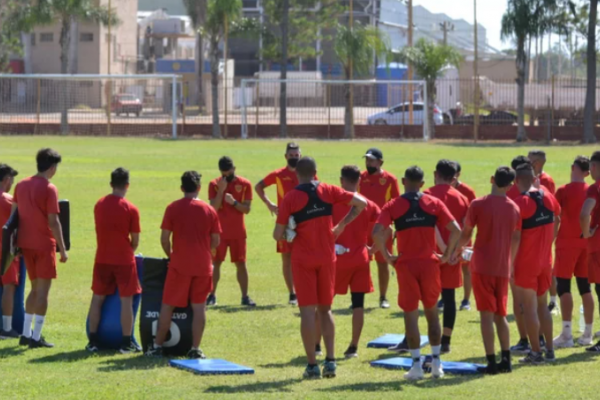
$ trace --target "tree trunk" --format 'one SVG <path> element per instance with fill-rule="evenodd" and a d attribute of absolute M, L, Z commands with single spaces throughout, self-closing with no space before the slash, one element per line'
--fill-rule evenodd
<path fill-rule="evenodd" d="M 597 69 L 596 46 L 596 26 L 598 6 L 598 0 L 590 0 L 590 6 L 587 41 L 587 79 L 586 96 L 584 114 L 584 132 L 583 143 L 590 143 L 596 142 L 595 132 L 596 120 L 596 73 Z"/>
<path fill-rule="evenodd" d="M 436 100 L 435 79 L 427 80 L 426 84 L 427 96 L 427 105 L 428 113 L 427 117 L 428 129 L 428 137 L 430 140 L 435 139 L 435 133 L 434 112 L 434 108 Z M 479 97 L 479 94 L 476 95 Z M 422 122 L 425 123 L 425 121 Z"/>
<path fill-rule="evenodd" d="M 71 19 L 68 17 L 62 19 L 60 38 L 61 56 L 60 54 L 61 68 L 61 73 L 66 74 L 68 70 L 69 60 L 69 53 L 71 37 L 70 38 L 71 30 Z M 66 136 L 69 132 L 68 116 L 69 100 L 69 91 L 68 87 L 70 82 L 62 82 L 61 87 L 61 98 L 60 102 L 61 114 L 61 133 Z"/>
<path fill-rule="evenodd" d="M 213 138 L 221 138 L 219 116 L 219 68 L 218 45 L 218 41 L 211 41 L 211 73 L 212 105 L 212 117 L 213 123 L 212 134 Z"/>
<path fill-rule="evenodd" d="M 73 16 L 71 18 L 70 41 L 69 46 L 68 74 L 78 74 L 78 50 L 79 34 L 78 23 Z"/>
<path fill-rule="evenodd" d="M 203 52 L 204 48 L 203 43 L 203 38 L 199 31 L 196 35 L 195 55 L 196 73 L 196 93 L 195 104 L 198 106 L 200 114 L 202 114 L 202 110 L 204 106 L 203 80 L 204 64 L 204 56 Z"/>
<path fill-rule="evenodd" d="M 518 122 L 517 142 L 522 142 L 527 140 L 527 137 L 524 125 L 524 109 L 525 87 L 525 83 L 527 60 L 525 49 L 525 38 L 520 36 L 517 40 L 517 56 L 516 60 L 517 68 L 517 74 L 518 96 L 517 100 Z"/>
<path fill-rule="evenodd" d="M 282 17 L 280 26 L 281 32 L 281 73 L 280 78 L 283 80 L 287 79 L 288 46 L 289 35 L 288 31 L 289 27 L 288 23 L 289 23 L 290 0 L 282 0 Z M 287 138 L 287 84 L 283 81 L 280 85 L 280 138 Z"/>

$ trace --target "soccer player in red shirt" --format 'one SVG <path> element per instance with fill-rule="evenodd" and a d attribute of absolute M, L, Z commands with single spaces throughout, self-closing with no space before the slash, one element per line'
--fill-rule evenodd
<path fill-rule="evenodd" d="M 376 148 L 369 148 L 364 156 L 367 170 L 362 172 L 359 193 L 376 204 L 381 208 L 389 201 L 399 196 L 400 192 L 397 178 L 389 172 L 383 170 L 382 166 L 384 162 L 382 152 Z M 378 277 L 380 296 L 380 308 L 389 308 L 389 303 L 387 299 L 387 292 L 389 284 L 390 273 L 388 264 L 380 252 L 375 252 L 375 258 L 378 268 Z M 390 236 L 387 246 L 389 252 L 392 252 L 393 244 L 392 238 Z M 373 246 L 372 237 L 367 244 Z"/>
<path fill-rule="evenodd" d="M 446 159 L 438 161 L 434 175 L 435 186 L 427 189 L 424 193 L 440 199 L 447 207 L 460 227 L 463 225 L 469 205 L 468 199 L 451 186 L 456 174 L 456 163 Z M 440 275 L 442 291 L 442 301 L 444 306 L 443 317 L 443 334 L 441 340 L 441 353 L 446 354 L 450 352 L 450 345 L 452 332 L 456 321 L 456 289 L 462 286 L 461 262 L 458 262 L 453 264 L 445 263 L 440 266 Z M 440 234 L 438 238 L 438 246 L 441 252 L 444 252 L 450 236 L 450 231 L 443 225 L 437 227 Z"/>
<path fill-rule="evenodd" d="M 491 194 L 475 200 L 470 204 L 461 237 L 453 258 L 460 258 L 462 248 L 470 242 L 474 229 L 478 228 L 471 261 L 473 289 L 476 301 L 477 308 L 480 313 L 481 329 L 488 364 L 481 372 L 489 374 L 506 373 L 512 371 L 510 348 L 509 326 L 506 319 L 509 281 L 521 238 L 521 219 L 519 207 L 511 200 L 507 198 L 506 194 L 515 178 L 515 172 L 508 167 L 499 167 L 491 178 L 492 187 Z M 494 323 L 500 343 L 501 351 L 501 362 L 497 365 L 495 352 Z"/>
<path fill-rule="evenodd" d="M 594 182 L 588 189 L 587 193 L 587 197 L 582 208 L 580 216 L 580 224 L 583 238 L 587 239 L 588 259 L 588 280 L 590 284 L 595 284 L 595 291 L 598 297 L 598 301 L 600 305 L 600 233 L 596 231 L 600 225 L 600 151 L 595 151 L 590 159 L 590 173 Z M 593 346 L 585 350 L 592 352 L 600 352 L 600 341 Z M 600 331 L 595 335 L 600 338 Z"/>
<path fill-rule="evenodd" d="M 1 278 L 1 283 L 3 287 L 2 300 L 2 327 L 0 331 L 0 339 L 18 338 L 19 336 L 17 332 L 12 329 L 12 319 L 14 303 L 14 297 L 15 289 L 19 282 L 20 261 L 19 257 L 15 257 L 5 274 Z M 13 198 L 9 193 L 14 182 L 14 177 L 18 175 L 18 172 L 6 164 L 0 164 L 0 227 L 4 226 L 10 217 L 12 208 Z M 0 252 L 2 249 L 2 244 L 0 240 Z"/>
<path fill-rule="evenodd" d="M 358 357 L 357 350 L 364 322 L 364 304 L 365 294 L 374 292 L 370 274 L 369 257 L 370 249 L 367 244 L 373 226 L 377 221 L 381 210 L 374 202 L 367 200 L 367 207 L 344 231 L 336 240 L 336 250 L 337 256 L 335 282 L 335 294 L 340 295 L 346 295 L 350 287 L 352 306 L 352 339 L 348 348 L 344 354 L 346 358 Z M 356 194 L 360 180 L 360 169 L 356 166 L 348 165 L 343 167 L 341 171 L 340 184 L 343 189 Z M 333 206 L 333 225 L 338 224 L 348 213 L 352 206 L 341 203 Z"/>
<path fill-rule="evenodd" d="M 463 276 L 463 288 L 464 296 L 460 306 L 460 310 L 471 310 L 470 302 L 470 298 L 472 290 L 471 277 L 471 273 L 469 265 L 469 262 L 464 261 L 461 263 Z M 472 201 L 476 199 L 476 194 L 473 188 L 461 181 L 460 180 L 461 172 L 462 168 L 459 162 L 455 161 L 457 172 L 456 176 L 452 184 L 452 186 L 467 198 L 470 204 Z"/>
<path fill-rule="evenodd" d="M 560 300 L 563 327 L 560 335 L 553 340 L 555 348 L 573 347 L 572 323 L 573 301 L 571 293 L 571 278 L 575 276 L 579 292 L 582 298 L 586 323 L 584 333 L 578 340 L 579 345 L 588 346 L 592 344 L 593 336 L 592 328 L 593 324 L 594 302 L 588 278 L 588 263 L 587 240 L 583 238 L 579 220 L 579 216 L 587 195 L 588 186 L 585 182 L 585 178 L 589 175 L 589 158 L 582 156 L 578 156 L 571 167 L 571 182 L 559 188 L 556 193 L 556 198 L 562 210 L 561 223 L 555 245 L 555 261 L 553 274 L 557 282 L 557 289 Z"/>
<path fill-rule="evenodd" d="M 546 187 L 553 195 L 556 191 L 556 186 L 554 181 L 551 176 L 544 171 L 544 167 L 546 162 L 546 153 L 541 150 L 533 150 L 528 153 L 528 158 L 534 168 L 534 172 L 535 176 L 539 179 L 540 185 Z"/>
<path fill-rule="evenodd" d="M 536 178 L 531 164 L 521 164 L 516 171 L 516 183 L 522 195 L 515 199 L 515 203 L 519 206 L 522 220 L 522 236 L 514 267 L 514 279 L 515 291 L 522 303 L 524 320 L 529 340 L 531 344 L 531 351 L 520 362 L 528 364 L 539 364 L 545 361 L 555 361 L 552 331 L 552 317 L 547 306 L 547 293 L 551 285 L 552 277 L 552 245 L 560 223 L 560 206 L 553 195 L 543 189 L 537 189 L 533 186 Z M 542 347 L 540 343 L 540 332 L 545 339 L 545 356 L 542 352 Z"/>
<path fill-rule="evenodd" d="M 122 342 L 120 352 L 126 354 L 139 351 L 138 346 L 132 341 L 133 323 L 133 296 L 141 293 L 134 253 L 139 245 L 140 227 L 140 217 L 137 207 L 125 199 L 129 186 L 129 171 L 123 168 L 117 168 L 111 174 L 111 183 L 112 193 L 100 199 L 96 204 L 94 210 L 94 216 L 96 229 L 97 247 L 92 284 L 93 295 L 89 313 L 89 332 L 90 340 L 85 349 L 93 353 L 99 351 L 97 332 L 101 317 L 102 306 L 107 296 L 115 293 L 118 287 L 121 304 L 121 314 Z"/>
<path fill-rule="evenodd" d="M 295 188 L 298 184 L 298 179 L 295 170 L 297 164 L 301 156 L 301 150 L 297 143 L 289 142 L 286 147 L 285 158 L 287 162 L 287 166 L 269 173 L 266 177 L 255 185 L 255 190 L 257 194 L 270 211 L 272 215 L 277 215 L 282 201 L 286 194 Z M 298 302 L 293 283 L 291 261 L 291 244 L 284 240 L 277 241 L 277 252 L 281 254 L 283 275 L 289 294 L 289 305 L 297 305 Z M 276 184 L 277 192 L 277 205 L 270 200 L 265 192 L 265 188 Z"/>
<path fill-rule="evenodd" d="M 234 173 L 236 169 L 232 159 L 228 157 L 222 157 L 219 161 L 218 166 L 222 176 L 210 182 L 209 187 L 209 199 L 212 207 L 217 211 L 222 229 L 221 240 L 213 259 L 213 291 L 207 299 L 207 306 L 215 305 L 217 285 L 220 279 L 220 269 L 229 248 L 231 262 L 235 264 L 237 271 L 237 278 L 242 294 L 241 305 L 253 307 L 257 305 L 248 295 L 248 272 L 246 264 L 246 229 L 243 216 L 250 213 L 252 197 L 252 187 L 250 181 Z"/>
<path fill-rule="evenodd" d="M 283 240 L 291 216 L 294 219 L 296 226 L 291 255 L 294 285 L 297 291 L 301 320 L 301 334 L 308 361 L 308 365 L 304 373 L 304 379 L 321 378 L 321 372 L 317 366 L 315 352 L 316 326 L 315 317 L 319 315 L 326 351 L 326 359 L 323 365 L 323 377 L 331 378 L 336 376 L 336 368 L 334 348 L 335 336 L 335 328 L 331 307 L 335 291 L 335 240 L 343 233 L 345 229 L 363 210 L 367 205 L 366 200 L 355 193 L 348 192 L 338 187 L 316 181 L 316 162 L 311 157 L 304 157 L 298 161 L 296 168 L 299 185 L 287 194 L 280 205 L 276 224 L 273 235 L 274 239 L 278 241 Z M 334 227 L 332 220 L 332 207 L 338 204 L 347 204 L 351 206 L 346 216 Z"/>
<path fill-rule="evenodd" d="M 31 348 L 50 347 L 55 346 L 47 341 L 41 335 L 48 306 L 48 297 L 52 280 L 57 278 L 56 263 L 56 252 L 57 246 L 60 253 L 60 262 L 65 263 L 68 259 L 59 218 L 58 192 L 56 188 L 50 181 L 55 175 L 62 158 L 57 152 L 46 147 L 38 152 L 36 158 L 38 173 L 32 177 L 24 179 L 16 185 L 12 207 L 13 213 L 18 207 L 19 219 L 19 232 L 17 243 L 22 252 L 31 286 L 31 290 L 26 301 L 23 333 L 20 340 L 20 345 L 27 345 Z M 32 332 L 32 320 L 35 326 Z"/>
<path fill-rule="evenodd" d="M 388 202 L 383 208 L 378 221 L 373 230 L 373 238 L 378 249 L 385 257 L 388 263 L 396 268 L 399 289 L 398 304 L 404 312 L 405 331 L 413 363 L 412 368 L 404 377 L 413 381 L 424 378 L 420 355 L 420 336 L 418 323 L 419 315 L 419 300 L 423 303 L 433 358 L 432 365 L 432 374 L 434 378 L 441 378 L 444 374 L 440 358 L 441 332 L 436 304 L 441 292 L 440 265 L 446 263 L 453 253 L 460 236 L 460 229 L 454 218 L 442 201 L 434 197 L 420 192 L 424 183 L 423 179 L 424 175 L 421 168 L 414 166 L 407 169 L 402 180 L 405 194 Z M 442 226 L 450 231 L 447 248 L 443 255 L 436 254 L 436 226 Z M 389 226 L 393 223 L 395 227 L 398 256 L 393 256 L 385 246 L 390 232 Z"/>
<path fill-rule="evenodd" d="M 150 356 L 162 356 L 162 347 L 170 328 L 174 308 L 191 305 L 193 311 L 192 334 L 192 347 L 186 357 L 194 359 L 202 359 L 206 358 L 200 347 L 206 323 L 205 303 L 208 296 L 212 291 L 212 253 L 219 246 L 221 229 L 217 212 L 208 204 L 198 198 L 201 186 L 201 175 L 194 171 L 186 171 L 181 178 L 181 189 L 184 194 L 182 199 L 172 202 L 166 209 L 161 227 L 161 244 L 164 252 L 170 259 L 164 290 L 157 332 L 153 346 L 146 354 Z"/>

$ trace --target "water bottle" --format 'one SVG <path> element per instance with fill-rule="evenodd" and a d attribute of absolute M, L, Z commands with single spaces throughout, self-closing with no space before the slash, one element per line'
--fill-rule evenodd
<path fill-rule="evenodd" d="M 585 325 L 584 308 L 582 304 L 580 307 L 579 326 L 579 332 L 583 333 L 585 330 Z"/>
<path fill-rule="evenodd" d="M 346 253 L 349 253 L 350 250 L 347 248 L 341 245 L 336 244 L 335 247 L 335 251 L 337 255 L 342 255 Z"/>
<path fill-rule="evenodd" d="M 298 227 L 297 226 L 296 222 L 293 216 L 290 216 L 288 222 L 288 228 L 292 230 L 294 230 Z"/>
<path fill-rule="evenodd" d="M 285 235 L 285 239 L 288 243 L 292 243 L 297 234 L 296 231 L 288 228 L 286 228 Z"/>
<path fill-rule="evenodd" d="M 468 262 L 471 261 L 472 256 L 473 254 L 473 250 L 470 248 L 465 248 L 462 253 L 462 256 L 463 260 Z"/>

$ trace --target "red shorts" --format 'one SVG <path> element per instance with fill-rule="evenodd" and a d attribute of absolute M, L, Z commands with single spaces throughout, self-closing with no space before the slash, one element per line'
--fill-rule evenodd
<path fill-rule="evenodd" d="M 553 274 L 556 278 L 570 279 L 574 276 L 580 278 L 588 278 L 588 254 L 587 249 L 569 248 L 563 248 L 561 249 L 556 249 L 555 256 L 555 260 Z"/>
<path fill-rule="evenodd" d="M 530 289 L 536 291 L 538 297 L 543 295 L 550 289 L 552 281 L 552 270 L 549 268 L 544 268 L 540 273 L 533 273 L 522 268 L 520 269 L 515 269 L 515 279 L 514 281 L 516 286 L 526 289 Z"/>
<path fill-rule="evenodd" d="M 342 295 L 347 294 L 349 287 L 351 293 L 370 293 L 374 291 L 374 289 L 371 278 L 369 263 L 354 266 L 341 264 L 338 257 L 338 261 L 336 265 L 335 280 L 335 294 Z"/>
<path fill-rule="evenodd" d="M 462 271 L 462 267 L 460 263 L 454 265 L 448 264 L 442 264 L 440 267 L 440 277 L 441 281 L 442 289 L 454 289 L 462 287 L 463 283 Z"/>
<path fill-rule="evenodd" d="M 18 285 L 19 281 L 20 261 L 20 257 L 15 257 L 15 258 L 1 279 L 2 286 L 9 285 Z"/>
<path fill-rule="evenodd" d="M 600 284 L 600 252 L 596 252 L 594 253 L 588 254 L 588 280 L 590 284 Z"/>
<path fill-rule="evenodd" d="M 280 241 L 277 241 L 277 253 L 291 253 L 291 243 L 288 242 L 284 240 Z"/>
<path fill-rule="evenodd" d="M 56 258 L 56 253 L 55 249 L 42 251 L 40 250 L 22 249 L 22 253 L 24 260 L 28 276 L 30 280 L 41 279 L 57 279 Z"/>
<path fill-rule="evenodd" d="M 378 251 L 374 254 L 375 261 L 379 263 L 387 263 L 383 255 Z M 390 236 L 386 243 L 386 247 L 391 254 L 393 251 L 393 235 L 390 235 Z M 367 245 L 371 248 L 374 244 L 372 237 L 369 235 L 368 241 Z M 373 257 L 370 258 L 373 259 Z"/>
<path fill-rule="evenodd" d="M 491 312 L 497 315 L 504 316 L 508 315 L 507 314 L 508 290 L 510 278 L 485 275 L 473 272 L 471 274 L 473 292 L 475 297 L 478 311 L 483 312 Z"/>
<path fill-rule="evenodd" d="M 222 240 L 216 250 L 216 254 L 213 258 L 214 261 L 221 262 L 225 261 L 227 251 L 229 248 L 230 258 L 231 263 L 246 262 L 246 239 L 244 238 L 242 239 L 228 239 Z"/>
<path fill-rule="evenodd" d="M 137 267 L 134 261 L 129 265 L 112 265 L 95 263 L 93 273 L 92 290 L 95 295 L 102 296 L 113 295 L 118 287 L 120 297 L 129 297 L 141 293 L 141 289 L 138 277 Z"/>
<path fill-rule="evenodd" d="M 427 309 L 435 307 L 441 292 L 440 265 L 438 261 L 426 259 L 428 260 L 412 260 L 397 263 L 395 267 L 399 289 L 398 304 L 401 309 L 406 312 L 411 312 L 418 309 L 419 301 L 423 303 L 424 308 Z"/>
<path fill-rule="evenodd" d="M 292 262 L 292 269 L 293 281 L 297 296 L 299 306 L 302 307 L 316 305 L 332 305 L 335 291 L 335 284 L 336 268 L 334 262 L 318 265 L 305 265 Z"/>
<path fill-rule="evenodd" d="M 212 276 L 189 276 L 183 275 L 173 269 L 169 268 L 167 274 L 166 280 L 163 293 L 163 303 L 174 307 L 186 307 L 190 304 L 200 304 L 205 303 L 208 296 L 213 291 L 213 281 Z"/>

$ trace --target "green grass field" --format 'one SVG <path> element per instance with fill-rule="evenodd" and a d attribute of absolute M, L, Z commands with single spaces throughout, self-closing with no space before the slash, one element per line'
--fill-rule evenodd
<path fill-rule="evenodd" d="M 429 378 L 416 384 L 403 381 L 401 372 L 370 368 L 369 361 L 392 356 L 384 351 L 367 349 L 366 342 L 385 333 L 403 333 L 402 315 L 396 304 L 397 285 L 393 277 L 390 289 L 391 310 L 379 310 L 377 293 L 366 297 L 366 323 L 357 359 L 339 362 L 337 379 L 305 382 L 301 378 L 305 362 L 299 332 L 298 310 L 287 305 L 287 295 L 271 233 L 275 222 L 259 199 L 255 200 L 252 212 L 247 218 L 250 294 L 259 306 L 254 310 L 241 309 L 234 265 L 224 263 L 218 299 L 220 306 L 208 312 L 208 323 L 202 347 L 208 357 L 225 359 L 256 368 L 255 376 L 198 376 L 168 367 L 167 360 L 149 360 L 140 355 L 126 356 L 109 352 L 91 356 L 86 351 L 85 320 L 91 294 L 91 275 L 95 250 L 93 207 L 98 198 L 108 193 L 109 172 L 120 165 L 131 170 L 129 199 L 140 208 L 142 224 L 140 252 L 147 256 L 162 257 L 159 240 L 161 219 L 166 205 L 181 196 L 179 178 L 184 170 L 195 169 L 203 174 L 202 198 L 206 199 L 208 182 L 218 176 L 217 161 L 221 155 L 231 155 L 237 166 L 237 173 L 255 183 L 270 171 L 283 166 L 284 141 L 168 141 L 147 139 L 28 137 L 0 137 L 0 161 L 19 169 L 21 178 L 35 173 L 35 151 L 49 145 L 63 154 L 63 161 L 54 180 L 61 197 L 71 201 L 72 246 L 69 263 L 59 266 L 59 276 L 52 289 L 44 335 L 57 346 L 53 349 L 26 350 L 17 346 L 15 341 L 0 341 L 0 398 L 123 399 L 189 399 L 227 396 L 231 398 L 388 398 L 401 396 L 412 399 L 456 398 L 533 399 L 598 399 L 600 359 L 578 348 L 557 351 L 557 364 L 537 367 L 515 367 L 513 374 L 493 377 L 461 377 L 449 375 L 437 382 Z M 317 159 L 319 177 L 326 182 L 338 184 L 340 166 L 350 163 L 364 165 L 361 157 L 372 144 L 380 147 L 386 156 L 385 168 L 400 177 L 408 165 L 419 164 L 426 172 L 427 185 L 432 182 L 435 163 L 441 158 L 459 159 L 463 167 L 463 180 L 473 186 L 479 195 L 488 194 L 490 176 L 498 165 L 509 164 L 514 155 L 526 153 L 527 147 L 493 145 L 485 146 L 384 142 L 335 142 L 301 141 L 303 153 Z M 477 311 L 458 313 L 452 351 L 445 360 L 484 362 Z M 591 154 L 593 147 L 549 147 L 547 170 L 559 184 L 567 183 L 571 160 L 578 154 Z M 350 339 L 350 298 L 337 297 L 334 306 L 337 332 L 336 351 L 341 356 Z M 574 324 L 577 332 L 580 300 L 576 297 Z M 516 328 L 511 316 L 512 343 L 516 338 Z M 560 320 L 555 317 L 555 333 L 560 332 Z M 372 274 L 376 286 L 376 272 L 373 264 Z"/>

